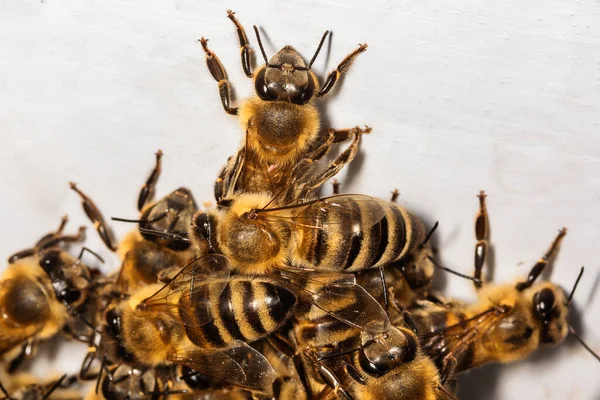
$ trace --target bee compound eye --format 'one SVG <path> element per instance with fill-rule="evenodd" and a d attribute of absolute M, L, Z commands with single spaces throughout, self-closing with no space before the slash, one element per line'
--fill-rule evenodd
<path fill-rule="evenodd" d="M 272 101 L 276 99 L 276 96 L 270 92 L 269 87 L 267 83 L 265 78 L 266 72 L 266 68 L 262 68 L 258 73 L 254 81 L 256 94 L 263 100 L 268 101 Z"/>
<path fill-rule="evenodd" d="M 194 226 L 195 228 L 203 239 L 210 240 L 210 228 L 208 216 L 206 213 L 202 212 L 196 215 L 194 222 Z"/>
<path fill-rule="evenodd" d="M 540 316 L 543 321 L 547 322 L 551 317 L 555 302 L 556 298 L 552 290 L 548 288 L 544 288 L 539 292 L 535 294 L 534 299 L 534 305 L 536 314 Z"/>
<path fill-rule="evenodd" d="M 74 289 L 70 288 L 66 288 L 61 291 L 59 295 L 60 299 L 65 302 L 70 304 L 75 302 L 79 300 L 81 296 L 81 291 Z"/>

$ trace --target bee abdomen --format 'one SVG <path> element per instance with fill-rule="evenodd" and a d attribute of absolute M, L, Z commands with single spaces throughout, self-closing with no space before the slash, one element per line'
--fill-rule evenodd
<path fill-rule="evenodd" d="M 213 319 L 204 325 L 194 327 L 193 324 L 185 324 L 190 338 L 196 344 L 207 347 L 221 347 L 234 340 L 241 340 L 247 342 L 252 342 L 260 339 L 280 328 L 290 317 L 297 299 L 291 292 L 284 288 L 267 281 L 240 279 L 234 279 L 228 283 L 222 291 L 220 285 L 211 285 L 210 292 L 208 296 Z"/>
<path fill-rule="evenodd" d="M 346 241 L 348 257 L 344 261 L 344 270 L 352 272 L 385 265 L 399 257 L 406 252 L 407 242 L 407 233 L 405 217 L 397 206 L 379 200 L 378 204 L 370 202 L 368 206 L 356 203 L 359 208 L 359 218 L 350 231 L 351 235 Z M 369 218 L 360 215 L 371 215 L 376 211 L 383 211 L 386 215 L 373 225 Z M 377 207 L 382 210 L 370 210 Z"/>

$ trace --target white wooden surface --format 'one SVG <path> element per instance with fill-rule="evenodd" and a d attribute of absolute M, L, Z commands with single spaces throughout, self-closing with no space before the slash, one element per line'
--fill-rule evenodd
<path fill-rule="evenodd" d="M 227 68 L 239 98 L 249 94 L 252 87 L 241 71 L 236 33 L 225 15 L 226 7 L 236 10 L 254 45 L 251 25 L 256 23 L 264 29 L 268 54 L 290 43 L 309 59 L 325 29 L 334 33 L 314 67 L 319 74 L 329 70 L 361 41 L 370 45 L 345 78 L 342 89 L 326 103 L 326 119 L 331 126 L 346 127 L 368 123 L 375 131 L 364 139 L 363 152 L 347 174 L 342 174 L 343 190 L 387 197 L 394 187 L 401 189 L 401 202 L 431 222 L 441 221 L 437 239 L 444 264 L 468 273 L 472 268 L 473 224 L 479 189 L 487 190 L 494 248 L 495 280 L 505 281 L 526 273 L 563 224 L 570 228 L 550 279 L 570 288 L 581 264 L 588 268 L 575 299 L 580 329 L 591 346 L 600 352 L 600 297 L 595 295 L 600 279 L 598 255 L 600 211 L 600 4 L 596 1 L 397 1 L 275 1 L 251 2 L 137 1 L 0 0 L 0 128 L 1 258 L 28 245 L 57 224 L 60 214 L 69 213 L 73 229 L 86 222 L 75 195 L 67 188 L 69 179 L 78 182 L 109 216 L 135 217 L 136 192 L 153 164 L 153 152 L 160 147 L 165 154 L 159 193 L 165 193 L 183 184 L 191 188 L 200 202 L 212 198 L 212 182 L 227 156 L 234 152 L 243 134 L 235 118 L 222 112 L 215 83 L 207 71 L 198 38 L 205 35 Z M 571 339 L 561 348 L 540 353 L 535 359 L 505 367 L 483 368 L 463 380 L 462 399 L 600 399 L 600 365 Z M 448 276 L 445 291 L 467 299 L 475 297 L 469 283 Z M 60 361 L 73 372 L 79 361 L 71 348 L 64 349 Z M 114 225 L 121 236 L 130 226 Z M 92 231 L 91 242 L 101 247 Z"/>

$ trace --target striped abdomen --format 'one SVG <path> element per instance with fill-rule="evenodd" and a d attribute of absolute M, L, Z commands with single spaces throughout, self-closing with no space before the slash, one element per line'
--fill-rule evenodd
<path fill-rule="evenodd" d="M 179 313 L 189 339 L 195 344 L 202 347 L 223 347 L 235 340 L 241 340 L 247 342 L 252 342 L 264 337 L 280 328 L 291 316 L 297 299 L 290 291 L 267 280 L 240 278 L 234 278 L 223 286 L 224 282 L 215 280 L 204 284 L 205 291 L 198 291 L 197 295 L 192 294 L 189 299 L 181 298 L 179 309 Z"/>
<path fill-rule="evenodd" d="M 302 231 L 298 236 L 298 246 L 293 258 L 302 261 L 304 267 L 318 269 L 322 271 L 345 271 L 352 272 L 386 265 L 403 257 L 411 247 L 419 244 L 424 236 L 422 224 L 405 210 L 395 204 L 374 198 L 369 201 L 357 201 L 351 198 L 343 198 L 343 207 L 315 208 L 309 211 L 312 215 L 303 218 L 314 221 L 313 226 L 323 226 L 323 228 L 299 227 Z M 380 218 L 375 218 L 376 215 L 384 215 Z"/>

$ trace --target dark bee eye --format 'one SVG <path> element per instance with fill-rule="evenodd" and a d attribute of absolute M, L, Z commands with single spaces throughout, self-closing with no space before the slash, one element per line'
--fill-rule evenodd
<path fill-rule="evenodd" d="M 203 374 L 199 372 L 195 371 L 188 367 L 182 367 L 182 375 L 183 379 L 190 388 L 197 389 L 207 389 L 211 387 L 211 382 L 208 377 Z"/>
<path fill-rule="evenodd" d="M 81 294 L 80 290 L 68 288 L 61 291 L 58 297 L 63 301 L 70 304 L 75 302 L 80 299 L 81 295 Z"/>
<path fill-rule="evenodd" d="M 199 213 L 198 213 L 194 221 L 194 227 L 197 232 L 205 239 L 208 241 L 210 240 L 210 225 L 209 223 L 207 214 L 203 212 Z"/>
<path fill-rule="evenodd" d="M 300 93 L 300 96 L 296 96 L 292 98 L 292 102 L 296 104 L 303 105 L 309 102 L 314 94 L 315 88 L 314 81 L 310 75 L 308 77 L 308 84 L 306 88 Z"/>
<path fill-rule="evenodd" d="M 547 323 L 551 318 L 553 314 L 553 310 L 555 302 L 555 295 L 551 289 L 545 288 L 539 292 L 534 295 L 533 302 L 535 309 L 535 313 L 539 316 L 541 320 Z"/>
<path fill-rule="evenodd" d="M 106 323 L 108 332 L 114 337 L 119 337 L 120 335 L 121 324 L 120 317 L 115 309 L 111 309 L 113 310 L 108 311 L 105 318 Z"/>
<path fill-rule="evenodd" d="M 414 337 L 410 335 L 404 335 L 407 341 L 405 345 L 399 346 L 391 346 L 388 350 L 372 360 L 369 360 L 364 351 L 365 350 L 360 350 L 359 357 L 359 362 L 364 371 L 375 377 L 379 377 L 384 375 L 399 365 L 410 362 L 415 358 L 417 351 L 417 343 Z"/>
<path fill-rule="evenodd" d="M 61 263 L 60 250 L 50 249 L 52 250 L 45 251 L 39 262 L 39 264 L 46 273 L 51 276 L 57 270 Z"/>
<path fill-rule="evenodd" d="M 258 73 L 255 79 L 255 90 L 258 96 L 263 100 L 267 101 L 271 101 L 276 100 L 277 96 L 271 93 L 270 92 L 267 84 L 265 78 L 266 68 L 262 68 Z"/>

